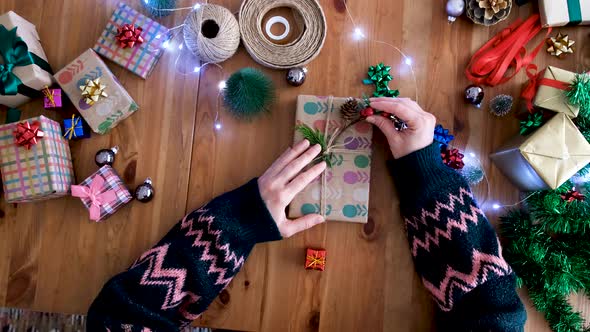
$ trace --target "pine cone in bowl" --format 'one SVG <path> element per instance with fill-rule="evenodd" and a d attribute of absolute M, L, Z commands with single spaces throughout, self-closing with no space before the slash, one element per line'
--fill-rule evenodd
<path fill-rule="evenodd" d="M 474 22 L 486 26 L 491 26 L 505 19 L 509 16 L 512 6 L 512 0 L 468 0 L 466 12 L 468 17 Z"/>

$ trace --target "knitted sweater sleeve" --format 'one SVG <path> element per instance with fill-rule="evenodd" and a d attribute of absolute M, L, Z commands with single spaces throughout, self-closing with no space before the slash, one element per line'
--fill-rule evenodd
<path fill-rule="evenodd" d="M 257 243 L 282 239 L 280 233 L 260 196 L 256 178 L 244 186 L 219 197 L 185 217 L 171 229 L 167 235 L 152 248 L 141 255 L 128 270 L 115 276 L 107 282 L 89 309 L 87 325 L 89 331 L 175 331 L 196 319 L 231 281 L 243 264 L 253 247 Z"/>
<path fill-rule="evenodd" d="M 476 203 L 468 185 L 462 176 L 442 163 L 438 142 L 428 147 L 392 162 L 391 167 L 399 194 L 402 214 L 405 221 L 408 240 L 417 272 L 438 306 L 439 329 L 443 331 L 522 331 L 526 320 L 526 311 L 516 292 L 514 273 L 502 256 L 502 251 L 496 232 Z"/>

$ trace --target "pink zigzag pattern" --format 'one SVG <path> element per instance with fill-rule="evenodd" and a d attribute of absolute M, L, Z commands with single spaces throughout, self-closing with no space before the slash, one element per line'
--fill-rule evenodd
<path fill-rule="evenodd" d="M 229 270 L 217 266 L 217 260 L 219 256 L 210 253 L 212 245 L 218 250 L 224 252 L 223 259 L 226 263 L 233 262 L 233 271 L 237 270 L 244 264 L 245 258 L 242 256 L 238 257 L 230 248 L 229 243 L 222 245 L 221 240 L 222 230 L 215 230 L 211 227 L 216 217 L 204 214 L 209 210 L 202 208 L 195 212 L 200 213 L 196 223 L 202 223 L 207 225 L 206 230 L 207 234 L 215 236 L 215 243 L 203 239 L 204 232 L 200 229 L 193 229 L 194 220 L 187 217 L 184 218 L 181 223 L 181 229 L 189 228 L 185 236 L 195 236 L 193 247 L 203 247 L 203 252 L 201 260 L 211 262 L 208 272 L 208 274 L 217 273 L 218 277 L 215 284 L 226 286 L 231 282 L 233 276 L 225 277 Z"/>
<path fill-rule="evenodd" d="M 148 265 L 140 281 L 140 285 L 159 286 L 165 286 L 167 290 L 165 299 L 161 307 L 164 310 L 174 308 L 180 305 L 180 312 L 187 320 L 196 320 L 200 316 L 187 311 L 188 305 L 197 302 L 200 297 L 193 293 L 188 291 L 182 291 L 185 283 L 187 271 L 184 269 L 169 269 L 163 268 L 164 261 L 168 252 L 169 244 L 165 244 L 154 248 L 146 252 L 133 264 L 132 269 L 146 262 Z"/>
<path fill-rule="evenodd" d="M 468 226 L 467 222 L 470 221 L 477 225 L 479 220 L 478 215 L 485 216 L 483 212 L 476 206 L 470 203 L 470 214 L 460 211 L 460 220 L 456 220 L 449 217 L 447 218 L 446 229 L 442 229 L 435 226 L 434 235 L 425 231 L 424 241 L 414 236 L 411 240 L 412 253 L 415 258 L 418 253 L 420 247 L 429 252 L 431 244 L 438 246 L 441 236 L 449 240 L 452 240 L 452 233 L 453 229 L 458 229 L 464 232 L 468 232 Z M 407 224 L 415 229 L 419 229 L 419 224 L 428 225 L 427 218 L 435 220 L 441 220 L 441 210 L 443 209 L 452 213 L 455 212 L 456 201 L 465 206 L 465 196 L 472 198 L 471 192 L 461 187 L 459 196 L 449 194 L 449 204 L 444 204 L 440 202 L 436 202 L 436 206 L 433 212 L 422 209 L 420 218 L 413 217 L 412 219 L 406 218 L 405 220 Z"/>
<path fill-rule="evenodd" d="M 453 295 L 457 289 L 467 293 L 488 280 L 490 273 L 494 273 L 499 277 L 510 274 L 512 270 L 502 256 L 502 249 L 498 239 L 498 256 L 490 254 L 486 254 L 476 250 L 473 251 L 472 264 L 472 271 L 468 274 L 463 273 L 454 269 L 448 265 L 445 277 L 438 287 L 423 278 L 423 282 L 425 286 L 431 293 L 437 301 L 440 308 L 444 311 L 448 311 L 452 310 L 453 304 Z"/>

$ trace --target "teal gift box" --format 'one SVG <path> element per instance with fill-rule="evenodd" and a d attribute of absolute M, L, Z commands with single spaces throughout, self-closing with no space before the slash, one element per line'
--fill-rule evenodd
<path fill-rule="evenodd" d="M 570 25 L 590 25 L 590 1 L 586 0 L 539 0 L 539 7 L 541 16 L 541 20 L 544 27 L 556 27 Z"/>
<path fill-rule="evenodd" d="M 47 86 L 51 86 L 54 81 L 52 75 L 51 68 L 47 62 L 47 58 L 39 40 L 39 36 L 34 25 L 12 11 L 0 15 L 0 104 L 15 108 L 27 102 L 32 98 L 42 98 L 44 94 L 40 91 Z"/>

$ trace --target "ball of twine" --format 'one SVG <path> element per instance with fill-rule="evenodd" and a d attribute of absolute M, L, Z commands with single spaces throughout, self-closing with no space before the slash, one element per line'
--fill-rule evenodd
<path fill-rule="evenodd" d="M 242 40 L 245 47 L 254 60 L 264 66 L 275 69 L 288 69 L 305 65 L 314 59 L 320 52 L 325 42 L 327 30 L 326 19 L 322 9 L 316 0 L 279 0 L 275 1 L 261 0 L 244 0 L 241 6 L 239 15 Z M 262 29 L 262 20 L 270 10 L 281 7 L 288 7 L 297 12 L 302 19 L 303 27 L 301 36 L 294 41 L 285 45 L 275 44 L 266 38 Z"/>
<path fill-rule="evenodd" d="M 202 61 L 209 63 L 217 63 L 222 62 L 234 55 L 239 45 L 240 39 L 240 33 L 238 23 L 233 14 L 227 9 L 218 5 L 206 4 L 197 9 L 193 10 L 187 17 L 184 23 L 183 32 L 185 43 L 188 49 Z"/>

